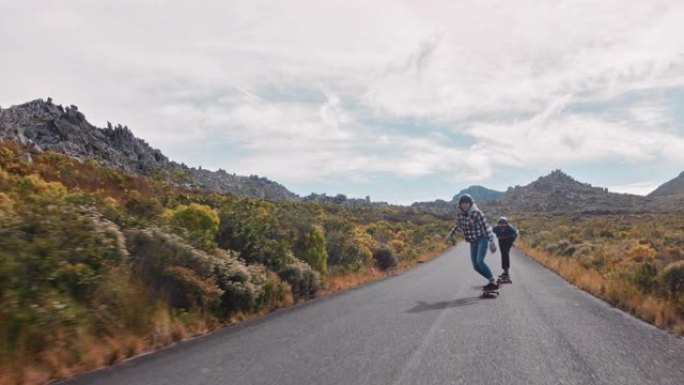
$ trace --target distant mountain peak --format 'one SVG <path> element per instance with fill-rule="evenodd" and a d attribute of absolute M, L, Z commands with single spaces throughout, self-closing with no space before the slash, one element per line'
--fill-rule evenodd
<path fill-rule="evenodd" d="M 580 182 L 557 168 L 550 173 L 525 186 L 517 186 L 508 190 L 503 196 L 492 203 L 492 207 L 496 207 L 497 212 L 503 213 L 510 212 L 617 212 L 641 209 L 651 202 L 650 200 L 640 196 L 625 194 L 612 193 L 603 187 L 594 187 L 590 184 Z"/>
<path fill-rule="evenodd" d="M 549 184 L 554 185 L 569 187 L 574 185 L 578 187 L 593 187 L 589 184 L 580 182 L 575 179 L 559 169 L 556 169 L 547 175 L 538 178 L 532 185 L 545 185 Z"/>
<path fill-rule="evenodd" d="M 451 201 L 453 203 L 457 203 L 461 195 L 467 194 L 471 195 L 476 202 L 485 202 L 493 200 L 504 194 L 502 192 L 494 190 L 478 185 L 472 185 L 467 188 L 462 190 L 458 194 L 454 195 Z"/>

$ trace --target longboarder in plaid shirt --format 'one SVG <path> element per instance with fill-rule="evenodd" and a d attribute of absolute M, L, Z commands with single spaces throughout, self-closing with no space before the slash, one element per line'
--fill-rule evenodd
<path fill-rule="evenodd" d="M 487 223 L 484 214 L 479 210 L 472 197 L 468 194 L 464 194 L 459 199 L 459 211 L 456 224 L 449 233 L 448 238 L 452 237 L 458 232 L 463 232 L 466 242 L 470 243 L 471 259 L 474 270 L 487 279 L 490 282 L 482 288 L 485 291 L 497 290 L 499 287 L 490 269 L 484 261 L 488 247 L 491 252 L 495 253 L 497 249 L 491 228 Z"/>

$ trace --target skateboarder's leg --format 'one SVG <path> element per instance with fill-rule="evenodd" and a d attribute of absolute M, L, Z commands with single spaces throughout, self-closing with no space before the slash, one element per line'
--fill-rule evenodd
<path fill-rule="evenodd" d="M 479 240 L 477 240 L 470 243 L 471 262 L 474 270 L 479 273 L 479 274 L 484 276 L 484 273 L 482 271 L 478 262 Z"/>
<path fill-rule="evenodd" d="M 501 257 L 502 269 L 507 274 L 510 267 L 510 250 L 512 246 L 513 239 L 506 239 L 502 240 L 499 240 L 499 244 L 501 253 Z"/>
<path fill-rule="evenodd" d="M 485 236 L 476 241 L 477 245 L 477 249 L 476 258 L 474 262 L 478 265 L 479 270 L 478 271 L 481 275 L 491 282 L 495 281 L 494 280 L 492 272 L 484 261 L 488 249 L 488 245 L 489 239 Z"/>

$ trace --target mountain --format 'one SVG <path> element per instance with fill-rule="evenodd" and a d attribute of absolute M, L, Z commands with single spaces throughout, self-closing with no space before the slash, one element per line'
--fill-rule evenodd
<path fill-rule="evenodd" d="M 653 199 L 635 195 L 609 192 L 606 188 L 594 187 L 589 184 L 577 181 L 560 170 L 555 170 L 549 174 L 541 177 L 528 185 L 510 188 L 500 197 L 493 201 L 486 203 L 486 207 L 497 213 L 508 213 L 515 212 L 519 213 L 532 212 L 560 213 L 575 212 L 618 212 L 640 210 L 653 206 Z"/>
<path fill-rule="evenodd" d="M 63 153 L 79 159 L 93 159 L 105 166 L 121 169 L 129 173 L 147 176 L 164 176 L 185 187 L 273 200 L 298 200 L 298 196 L 280 184 L 258 176 L 240 176 L 220 170 L 216 172 L 207 170 L 193 168 L 171 161 L 158 150 L 153 148 L 143 140 L 135 137 L 128 127 L 119 125 L 113 127 L 109 122 L 107 128 L 99 128 L 90 124 L 76 106 L 63 107 L 54 104 L 49 97 L 46 102 L 40 99 L 16 106 L 0 110 L 0 140 L 14 141 L 28 147 L 30 152 L 37 153 L 48 151 Z"/>
<path fill-rule="evenodd" d="M 457 193 L 451 201 L 440 200 L 429 202 L 416 202 L 411 207 L 415 210 L 448 217 L 457 214 L 458 197 L 464 193 L 469 193 L 473 196 L 479 207 L 483 209 L 490 219 L 502 215 L 536 213 L 608 213 L 655 210 L 655 209 L 672 210 L 674 204 L 665 204 L 660 200 L 636 195 L 615 193 L 610 192 L 605 188 L 597 187 L 577 181 L 560 170 L 555 170 L 550 173 L 525 186 L 509 187 L 507 191 L 502 193 L 479 186 L 472 186 Z M 498 197 L 491 200 L 490 196 L 498 193 Z M 492 195 L 482 195 L 483 192 Z"/>
<path fill-rule="evenodd" d="M 648 197 L 656 198 L 656 197 L 679 196 L 684 196 L 684 171 L 678 175 L 678 176 L 671 180 L 661 185 L 648 195 Z"/>
<path fill-rule="evenodd" d="M 505 193 L 486 188 L 482 186 L 471 186 L 454 195 L 451 201 L 447 201 L 439 199 L 434 201 L 422 202 L 414 202 L 411 206 L 414 210 L 433 214 L 442 217 L 451 217 L 457 213 L 459 197 L 464 194 L 470 194 L 477 203 L 492 201 Z"/>
<path fill-rule="evenodd" d="M 496 199 L 504 194 L 504 192 L 493 190 L 480 186 L 475 185 L 462 190 L 454 196 L 451 202 L 457 204 L 460 196 L 464 194 L 468 194 L 472 196 L 475 202 L 485 202 L 490 201 Z"/>

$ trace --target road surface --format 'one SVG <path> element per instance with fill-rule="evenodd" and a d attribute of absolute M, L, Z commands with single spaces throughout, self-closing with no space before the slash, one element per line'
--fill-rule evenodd
<path fill-rule="evenodd" d="M 684 341 L 634 318 L 578 290 L 516 250 L 512 250 L 511 273 L 514 284 L 503 286 L 501 296 L 495 299 L 479 299 L 480 287 L 486 282 L 471 269 L 467 244 L 462 243 L 440 257 L 398 276 L 271 314 L 258 320 L 243 324 L 102 370 L 82 376 L 66 384 L 199 385 L 256 385 L 419 384 L 621 384 L 684 384 Z M 500 260 L 499 253 L 487 255 L 488 264 L 498 273 Z"/>

